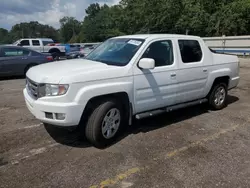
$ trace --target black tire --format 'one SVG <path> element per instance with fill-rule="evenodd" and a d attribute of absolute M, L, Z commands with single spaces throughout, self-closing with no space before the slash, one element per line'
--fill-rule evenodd
<path fill-rule="evenodd" d="M 108 146 L 114 142 L 122 129 L 124 122 L 124 118 L 125 118 L 123 109 L 121 104 L 116 100 L 110 99 L 112 100 L 106 100 L 103 102 L 98 103 L 92 112 L 87 121 L 87 123 L 85 129 L 85 135 L 88 141 L 96 147 L 99 148 L 103 148 Z M 112 109 L 116 109 L 119 111 L 120 117 L 120 123 L 118 127 L 119 127 L 113 137 L 109 138 L 105 138 L 105 137 L 102 132 L 102 128 L 104 119 L 105 117 Z"/>
<path fill-rule="evenodd" d="M 218 83 L 214 85 L 212 89 L 208 98 L 210 107 L 214 110 L 220 110 L 226 107 L 227 105 L 227 96 L 228 92 L 227 88 L 227 84 L 223 83 Z M 218 100 L 221 102 L 215 102 L 216 97 L 216 93 L 221 89 L 223 89 L 225 93 L 223 101 L 222 100 Z M 223 98 L 222 95 L 221 98 Z"/>
<path fill-rule="evenodd" d="M 57 60 L 55 61 L 59 60 L 60 55 L 59 52 L 55 52 L 51 53 L 54 60 Z"/>

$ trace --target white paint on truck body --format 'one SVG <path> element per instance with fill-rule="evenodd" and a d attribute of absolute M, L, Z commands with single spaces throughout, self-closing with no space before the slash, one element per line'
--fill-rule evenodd
<path fill-rule="evenodd" d="M 133 40 L 142 39 L 144 42 L 126 65 L 122 66 L 110 65 L 96 61 L 92 61 L 85 59 L 68 60 L 41 65 L 31 68 L 27 74 L 28 78 L 37 83 L 62 84 L 68 84 L 69 86 L 67 93 L 61 96 L 48 96 L 35 99 L 32 98 L 26 88 L 23 90 L 26 103 L 28 108 L 35 117 L 43 122 L 61 126 L 71 126 L 79 123 L 86 106 L 89 100 L 95 97 L 123 92 L 127 94 L 132 107 L 132 111 L 133 115 L 143 112 L 152 110 L 168 106 L 204 98 L 209 92 L 216 78 L 226 76 L 229 78 L 229 89 L 236 87 L 239 81 L 239 61 L 237 56 L 212 53 L 200 37 L 181 35 L 151 34 L 146 35 L 135 35 L 115 37 L 114 39 L 126 39 Z M 153 69 L 144 70 L 138 67 L 138 63 L 149 46 L 158 41 L 167 41 L 171 46 L 171 65 L 161 66 L 157 66 Z M 188 63 L 183 63 L 179 43 L 180 40 L 190 40 L 197 41 L 202 51 L 202 57 L 198 62 Z M 61 113 L 67 114 L 65 120 L 50 119 L 46 118 L 44 112 Z M 137 42 L 132 43 L 137 45 L 141 45 Z"/>

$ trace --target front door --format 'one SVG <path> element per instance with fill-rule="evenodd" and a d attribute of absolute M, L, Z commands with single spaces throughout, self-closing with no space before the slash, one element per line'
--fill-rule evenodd
<path fill-rule="evenodd" d="M 141 58 L 151 58 L 155 60 L 155 68 L 146 70 L 140 69 L 136 64 L 134 67 L 134 95 L 135 113 L 138 113 L 159 108 L 172 105 L 176 103 L 176 93 L 177 89 L 176 70 L 177 66 L 176 55 L 173 46 L 173 41 L 166 39 L 167 40 L 153 41 L 146 47 L 144 52 Z"/>
<path fill-rule="evenodd" d="M 177 40 L 175 41 L 176 43 L 179 55 L 178 65 L 177 76 L 178 87 L 176 99 L 177 103 L 189 102 L 190 101 L 200 99 L 204 97 L 204 91 L 206 84 L 208 75 L 208 71 L 205 66 L 204 59 L 204 55 L 205 55 L 202 51 L 199 40 L 191 40 L 183 39 L 181 40 Z"/>
<path fill-rule="evenodd" d="M 5 47 L 1 49 L 2 50 L 4 58 L 3 62 L 2 60 L 3 66 L 3 70 L 5 74 L 12 75 L 23 75 L 25 67 L 29 64 L 29 57 L 30 51 L 25 49 L 19 48 L 9 47 L 11 48 Z"/>
<path fill-rule="evenodd" d="M 21 46 L 27 48 L 31 48 L 31 44 L 29 39 L 24 39 L 20 41 L 19 46 Z"/>

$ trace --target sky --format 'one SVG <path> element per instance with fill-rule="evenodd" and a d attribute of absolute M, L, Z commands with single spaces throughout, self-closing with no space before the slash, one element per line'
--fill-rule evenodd
<path fill-rule="evenodd" d="M 10 30 L 12 26 L 16 24 L 16 23 L 33 21 L 37 21 L 42 24 L 48 24 L 56 28 L 59 28 L 59 19 L 65 16 L 71 16 L 75 17 L 79 20 L 83 20 L 85 13 L 85 9 L 92 3 L 106 4 L 111 5 L 118 4 L 119 0 L 1 0 L 0 7 L 0 28 L 4 28 Z"/>

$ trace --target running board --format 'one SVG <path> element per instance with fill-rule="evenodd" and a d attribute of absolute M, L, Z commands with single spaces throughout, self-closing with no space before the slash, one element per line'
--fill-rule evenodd
<path fill-rule="evenodd" d="M 184 108 L 200 104 L 205 103 L 209 100 L 206 99 L 200 99 L 202 100 L 198 100 L 190 102 L 180 104 L 172 106 L 171 106 L 164 108 L 155 110 L 142 113 L 135 115 L 136 119 L 143 119 L 149 117 L 158 115 L 164 113 L 169 112 L 183 108 Z"/>

